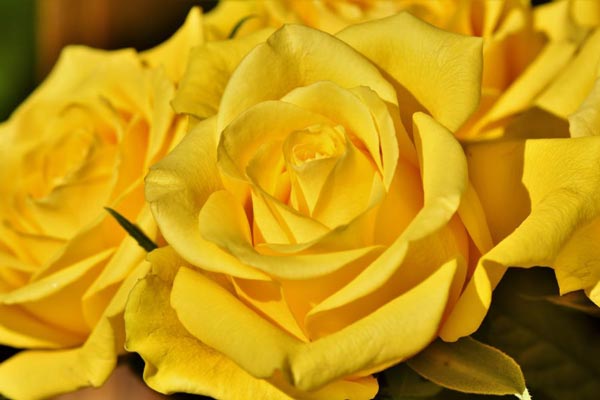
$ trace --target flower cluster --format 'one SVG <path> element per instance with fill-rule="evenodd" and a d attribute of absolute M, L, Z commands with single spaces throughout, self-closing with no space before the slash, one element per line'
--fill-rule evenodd
<path fill-rule="evenodd" d="M 583 290 L 592 302 L 600 306 L 600 59 L 600 8 L 593 2 L 564 0 L 534 8 L 522 0 L 358 1 L 255 1 L 223 1 L 206 15 L 194 8 L 183 27 L 167 42 L 147 52 L 97 50 L 81 47 L 68 47 L 50 76 L 0 128 L 0 343 L 24 350 L 0 364 L 0 394 L 15 399 L 37 399 L 104 383 L 116 365 L 117 355 L 135 351 L 145 360 L 144 381 L 160 393 L 186 392 L 224 399 L 372 399 L 381 389 L 375 374 L 407 361 L 417 372 L 443 386 L 445 381 L 412 359 L 440 343 L 454 343 L 478 331 L 492 303 L 492 293 L 509 267 L 547 266 L 554 270 L 561 293 Z M 104 209 L 116 209 L 159 246 L 147 254 Z M 490 393 L 528 395 L 520 382 L 514 392 Z"/>

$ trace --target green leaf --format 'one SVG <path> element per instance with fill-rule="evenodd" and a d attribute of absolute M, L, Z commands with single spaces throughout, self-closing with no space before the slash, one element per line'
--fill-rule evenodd
<path fill-rule="evenodd" d="M 441 387 L 427 380 L 416 373 L 404 363 L 388 369 L 379 374 L 380 392 L 377 397 L 383 399 L 399 400 L 428 399 L 437 394 L 443 389 Z"/>
<path fill-rule="evenodd" d="M 577 400 L 595 400 L 599 398 L 600 390 L 600 321 L 586 314 L 534 298 L 557 295 L 558 291 L 553 272 L 548 269 L 535 268 L 528 270 L 510 269 L 494 293 L 491 309 L 476 336 L 481 340 L 501 349 L 514 358 L 521 366 L 534 399 Z"/>
<path fill-rule="evenodd" d="M 233 39 L 236 35 L 239 30 L 247 21 L 253 18 L 258 18 L 259 16 L 255 14 L 250 14 L 240 19 L 232 29 L 227 38 L 228 39 Z"/>
<path fill-rule="evenodd" d="M 525 386 L 525 381 L 522 373 L 517 363 L 511 358 L 497 349 L 467 337 L 453 343 L 447 343 L 440 340 L 436 341 L 412 359 L 407 362 L 410 367 L 422 376 L 443 387 L 466 393 L 502 395 L 513 394 L 522 399 L 529 399 Z"/>
<path fill-rule="evenodd" d="M 150 252 L 158 247 L 139 227 L 128 220 L 118 212 L 108 207 L 104 207 L 109 213 L 119 224 L 142 248 L 148 252 Z"/>

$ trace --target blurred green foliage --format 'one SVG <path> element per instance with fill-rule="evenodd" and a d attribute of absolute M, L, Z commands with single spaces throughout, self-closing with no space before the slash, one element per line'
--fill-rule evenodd
<path fill-rule="evenodd" d="M 24 98 L 31 92 L 35 84 L 35 36 L 34 32 L 35 16 L 35 0 L 0 0 L 0 121 L 4 121 Z"/>

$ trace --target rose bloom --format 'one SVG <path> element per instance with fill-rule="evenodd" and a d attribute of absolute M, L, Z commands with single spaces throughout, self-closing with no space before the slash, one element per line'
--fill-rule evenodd
<path fill-rule="evenodd" d="M 157 229 L 143 197 L 143 178 L 149 166 L 159 160 L 184 132 L 183 120 L 175 116 L 169 104 L 183 70 L 190 46 L 202 40 L 199 10 L 193 10 L 183 28 L 172 39 L 140 56 L 134 50 L 102 51 L 76 46 L 65 49 L 50 76 L 0 127 L 0 343 L 25 350 L 0 364 L 0 394 L 15 399 L 41 398 L 91 385 L 98 386 L 106 380 L 116 364 L 118 354 L 123 353 L 124 330 L 122 316 L 125 300 L 132 285 L 149 267 L 144 261 L 145 253 L 106 212 L 105 206 L 112 207 L 139 225 L 153 238 L 157 238 Z"/>
<path fill-rule="evenodd" d="M 591 180 L 573 182 L 573 168 L 590 165 L 590 157 L 562 160 L 562 154 L 590 154 L 599 147 L 588 140 L 525 140 L 469 146 L 466 156 L 453 134 L 476 111 L 481 91 L 482 39 L 441 31 L 407 13 L 347 28 L 334 36 L 304 26 L 288 25 L 275 32 L 264 30 L 233 40 L 207 43 L 195 50 L 173 104 L 177 111 L 192 116 L 192 128 L 182 142 L 155 166 L 146 179 L 146 198 L 168 246 L 150 253 L 151 273 L 133 288 L 125 312 L 128 350 L 138 352 L 146 362 L 144 378 L 151 387 L 163 393 L 187 392 L 227 399 L 267 398 L 371 399 L 379 389 L 372 374 L 415 355 L 437 337 L 450 342 L 476 331 L 491 301 L 491 292 L 508 265 L 547 265 L 568 238 L 559 212 L 542 217 L 547 206 L 569 190 L 594 188 Z M 513 189 L 519 189 L 516 208 L 502 209 L 503 202 L 512 203 Z M 512 154 L 505 166 L 502 151 Z M 544 229 L 552 226 L 550 241 Z"/>

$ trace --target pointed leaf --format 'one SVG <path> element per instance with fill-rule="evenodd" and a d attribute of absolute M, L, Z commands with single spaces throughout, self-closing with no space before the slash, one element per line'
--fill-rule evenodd
<path fill-rule="evenodd" d="M 581 312 L 568 309 L 546 301 L 540 301 L 531 297 L 557 296 L 558 289 L 553 272 L 549 269 L 534 268 L 529 270 L 511 269 L 495 291 L 491 309 L 477 334 L 478 338 L 504 351 L 515 359 L 521 366 L 534 399 L 577 400 L 596 400 L 600 391 L 600 323 L 598 319 Z"/>
<path fill-rule="evenodd" d="M 453 343 L 448 343 L 438 340 L 408 362 L 409 366 L 422 376 L 439 385 L 451 389 L 467 393 L 500 395 L 513 394 L 519 397 L 526 392 L 524 377 L 519 367 L 514 360 L 499 350 L 468 337 L 467 337 Z M 521 397 L 525 400 L 529 397 Z"/>
<path fill-rule="evenodd" d="M 152 251 L 158 247 L 139 227 L 128 220 L 122 215 L 116 211 L 108 207 L 104 207 L 109 213 L 119 224 L 142 248 L 148 252 Z"/>

